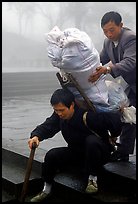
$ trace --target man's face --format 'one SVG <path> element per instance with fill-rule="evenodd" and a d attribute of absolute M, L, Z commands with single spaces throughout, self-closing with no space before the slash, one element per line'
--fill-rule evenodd
<path fill-rule="evenodd" d="M 124 25 L 121 23 L 118 25 L 114 24 L 116 23 L 112 21 L 109 21 L 108 23 L 103 26 L 103 28 L 102 28 L 104 33 L 106 37 L 112 41 L 117 41 L 119 38 L 122 26 Z"/>
<path fill-rule="evenodd" d="M 53 108 L 55 112 L 61 119 L 65 119 L 68 120 L 73 116 L 74 112 L 74 104 L 73 102 L 69 108 L 64 105 L 65 104 L 59 103 L 55 105 L 53 105 Z"/>

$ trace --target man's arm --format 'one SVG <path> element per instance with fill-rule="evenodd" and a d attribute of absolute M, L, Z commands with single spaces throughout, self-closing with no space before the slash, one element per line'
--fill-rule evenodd
<path fill-rule="evenodd" d="M 111 58 L 110 60 L 107 50 L 109 49 L 109 47 L 108 42 L 105 43 L 103 47 L 103 49 L 100 54 L 100 57 L 102 65 L 109 63 L 108 67 L 103 66 L 97 67 L 96 72 L 90 76 L 88 80 L 93 83 L 93 82 L 97 81 L 102 74 L 112 73 L 110 74 L 114 77 L 117 77 L 121 75 L 125 78 L 126 75 L 126 78 L 128 74 L 132 74 L 130 73 L 135 69 L 136 65 L 136 39 L 135 35 L 131 35 L 129 36 L 125 36 L 125 37 L 120 44 L 119 51 L 121 54 L 122 55 L 120 60 L 119 63 L 113 63 Z"/>
<path fill-rule="evenodd" d="M 37 137 L 39 141 L 53 137 L 56 133 L 60 131 L 60 120 L 57 114 L 56 115 L 54 111 L 53 114 L 45 120 L 45 122 L 37 126 L 31 133 L 30 139 L 31 138 Z"/>
<path fill-rule="evenodd" d="M 108 131 L 110 131 L 111 137 L 117 137 L 121 134 L 122 128 L 123 123 L 121 121 L 121 117 L 120 113 L 117 112 L 117 113 L 108 112 L 94 113 L 92 111 L 88 111 L 88 113 L 86 119 L 88 127 L 93 130 L 97 130 L 97 131 L 102 133 L 102 131 L 110 130 Z"/>
<path fill-rule="evenodd" d="M 133 38 L 127 42 L 126 43 L 122 45 L 123 49 L 123 57 L 120 61 L 119 63 L 114 64 L 110 64 L 111 70 L 111 74 L 115 77 L 122 75 L 122 73 L 126 74 L 124 75 L 131 74 L 131 72 L 135 69 L 136 65 L 136 40 L 137 39 Z"/>
<path fill-rule="evenodd" d="M 103 48 L 100 54 L 100 60 L 102 65 L 96 68 L 96 71 L 89 76 L 88 81 L 93 83 L 97 81 L 100 77 L 102 74 L 106 74 L 111 72 L 111 68 L 108 66 L 109 67 L 102 66 L 110 62 L 110 58 L 109 58 L 107 50 L 108 50 L 109 44 L 109 40 L 107 39 L 105 39 L 104 43 Z"/>
<path fill-rule="evenodd" d="M 107 39 L 105 39 L 104 42 L 103 47 L 100 53 L 100 61 L 102 65 L 104 65 L 110 62 L 110 58 L 108 54 L 108 52 L 110 49 L 110 41 Z"/>

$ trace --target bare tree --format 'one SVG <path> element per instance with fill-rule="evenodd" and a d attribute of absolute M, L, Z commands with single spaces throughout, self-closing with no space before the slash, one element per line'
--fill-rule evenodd
<path fill-rule="evenodd" d="M 34 14 L 36 10 L 37 6 L 36 8 L 37 4 L 36 6 L 35 2 L 6 2 L 8 6 L 8 10 L 9 9 L 15 10 L 16 14 L 17 12 L 18 18 L 19 33 L 21 36 L 24 32 L 27 26 L 27 22 L 31 21 L 34 16 Z M 25 26 L 23 28 L 23 26 L 25 22 Z"/>
<path fill-rule="evenodd" d="M 63 25 L 67 18 L 66 15 L 68 2 L 39 2 L 38 4 L 37 2 L 38 10 L 39 14 L 44 17 L 46 23 L 45 23 L 47 27 L 48 30 L 52 29 L 55 25 L 59 26 L 61 29 Z"/>
<path fill-rule="evenodd" d="M 89 7 L 88 4 L 89 3 L 83 2 L 68 2 L 68 6 L 66 7 L 65 16 L 67 20 L 67 18 L 74 23 L 74 27 L 76 27 L 80 29 L 84 28 L 83 27 L 83 19 L 84 19 Z"/>

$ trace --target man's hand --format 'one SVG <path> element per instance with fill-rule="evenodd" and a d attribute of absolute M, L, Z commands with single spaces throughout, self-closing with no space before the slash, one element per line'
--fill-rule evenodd
<path fill-rule="evenodd" d="M 93 83 L 99 79 L 99 78 L 102 74 L 106 74 L 107 72 L 107 68 L 103 66 L 98 67 L 96 68 L 96 72 L 93 74 L 89 76 L 88 81 Z"/>
<path fill-rule="evenodd" d="M 37 136 L 32 137 L 34 138 L 29 139 L 28 144 L 30 149 L 32 149 L 32 144 L 35 143 L 36 143 L 37 148 L 39 145 L 39 140 Z"/>
<path fill-rule="evenodd" d="M 116 146 L 117 138 L 118 137 L 109 137 L 109 143 L 113 145 L 114 146 Z"/>

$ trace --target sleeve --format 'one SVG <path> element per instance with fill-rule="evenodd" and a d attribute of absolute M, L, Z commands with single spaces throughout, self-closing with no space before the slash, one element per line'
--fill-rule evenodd
<path fill-rule="evenodd" d="M 107 130 L 110 131 L 111 135 L 111 137 L 117 137 L 121 134 L 123 122 L 122 124 L 121 119 L 120 113 L 103 112 L 98 113 L 94 113 L 90 111 L 89 111 L 87 115 L 87 119 L 86 117 L 88 127 L 93 130 L 95 131 L 102 132 L 100 133 L 107 131 Z"/>
<path fill-rule="evenodd" d="M 107 49 L 108 45 L 108 41 L 109 40 L 105 39 L 103 47 L 101 52 L 100 53 L 100 61 L 102 64 L 103 65 L 107 64 L 110 60 L 110 59 L 107 52 L 108 48 Z"/>
<path fill-rule="evenodd" d="M 135 36 L 131 36 L 130 38 L 125 41 L 124 42 L 126 43 L 122 43 L 122 49 L 123 55 L 122 60 L 118 63 L 117 63 L 111 67 L 112 69 L 112 75 L 113 73 L 114 77 L 116 77 L 122 74 L 122 71 L 127 74 L 131 73 L 132 70 L 135 69 L 136 65 L 136 40 Z"/>
<path fill-rule="evenodd" d="M 60 131 L 60 120 L 58 116 L 54 111 L 53 114 L 45 120 L 46 121 L 36 127 L 31 133 L 30 139 L 31 138 L 34 136 L 38 136 L 39 140 L 41 141 L 45 139 L 51 138 L 52 137 L 57 133 Z"/>

